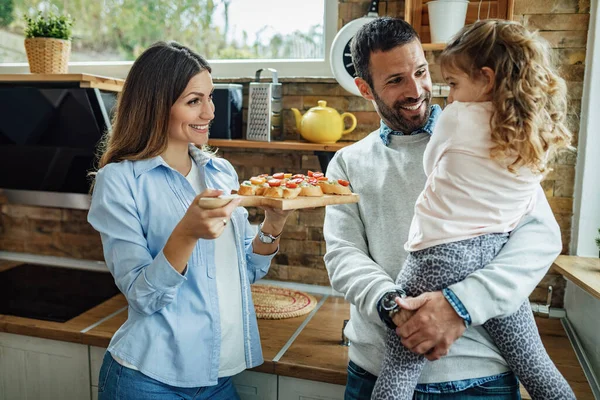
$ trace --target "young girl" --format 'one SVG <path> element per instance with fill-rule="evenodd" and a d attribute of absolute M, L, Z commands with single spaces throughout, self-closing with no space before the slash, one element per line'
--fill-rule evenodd
<path fill-rule="evenodd" d="M 264 276 L 278 247 L 279 239 L 289 212 L 267 209 L 261 231 L 276 237 L 271 241 L 265 241 L 249 226 L 246 210 L 235 200 L 219 209 L 202 209 L 198 204 L 198 196 L 213 197 L 239 187 L 237 174 L 230 163 L 196 147 L 207 144 L 210 123 L 214 117 L 213 86 L 210 67 L 206 60 L 188 48 L 174 43 L 159 42 L 144 51 L 133 64 L 120 95 L 112 131 L 108 136 L 96 178 L 88 220 L 101 236 L 106 263 L 128 303 L 128 318 L 112 338 L 101 367 L 98 387 L 99 399 L 239 399 L 231 379 L 233 375 L 262 363 L 262 355 L 250 284 Z"/>
<path fill-rule="evenodd" d="M 396 281 L 411 297 L 425 292 L 441 290 L 463 279 L 492 260 L 508 239 L 508 234 L 534 205 L 535 192 L 548 166 L 550 158 L 558 149 L 568 146 L 571 137 L 564 124 L 566 112 L 566 91 L 564 82 L 553 70 L 548 49 L 540 39 L 517 23 L 501 20 L 484 20 L 463 28 L 443 52 L 440 59 L 443 76 L 450 86 L 449 104 L 443 111 L 424 155 L 424 166 L 428 179 L 415 207 L 415 212 L 405 249 L 410 253 Z M 484 325 L 510 367 L 517 375 L 535 400 L 575 399 L 573 392 L 547 355 L 538 333 L 528 300 L 517 312 L 507 317 L 487 321 Z M 421 371 L 426 359 L 405 349 L 394 330 L 389 329 L 382 370 L 372 395 L 373 399 L 411 399 Z"/>

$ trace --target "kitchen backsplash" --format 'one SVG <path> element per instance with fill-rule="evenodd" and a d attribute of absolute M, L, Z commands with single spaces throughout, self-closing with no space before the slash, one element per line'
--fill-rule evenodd
<path fill-rule="evenodd" d="M 103 260 L 101 244 L 98 234 L 86 223 L 86 211 L 11 205 L 0 195 L 0 250 L 99 260 Z M 516 19 L 536 29 L 552 44 L 563 76 L 567 81 L 570 96 L 569 125 L 577 137 L 582 94 L 590 0 L 515 0 L 514 13 Z M 268 278 L 326 285 L 330 282 L 322 260 L 325 249 L 322 232 L 324 209 L 296 211 L 289 219 L 282 239 L 280 252 L 273 261 Z M 316 105 L 318 100 L 326 100 L 329 106 L 341 111 L 351 111 L 359 120 L 356 130 L 343 138 L 352 141 L 359 140 L 378 127 L 379 119 L 371 104 L 364 99 L 348 94 L 333 78 L 283 79 L 284 111 L 284 131 L 286 139 L 298 139 L 291 107 L 304 111 Z M 241 179 L 264 172 L 286 171 L 297 172 L 320 168 L 317 157 L 311 152 L 280 150 L 249 150 L 228 148 L 219 150 L 219 154 L 233 163 Z M 564 151 L 559 157 L 551 172 L 542 185 L 562 232 L 563 240 L 563 253 L 568 253 L 570 240 L 576 153 Z M 562 305 L 565 279 L 551 271 L 531 297 L 535 301 L 545 302 L 546 287 L 551 284 L 555 289 L 554 306 Z M 366 14 L 369 0 L 340 0 L 339 5 L 339 26 Z M 402 16 L 404 8 L 404 1 L 381 1 L 380 14 Z M 427 52 L 434 82 L 442 82 L 437 61 L 440 52 Z M 247 109 L 248 79 L 233 80 L 244 85 L 244 121 Z M 257 223 L 263 218 L 259 209 L 250 209 L 251 220 Z"/>

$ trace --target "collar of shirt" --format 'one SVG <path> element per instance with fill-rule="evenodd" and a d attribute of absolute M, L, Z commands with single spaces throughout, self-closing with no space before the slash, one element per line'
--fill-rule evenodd
<path fill-rule="evenodd" d="M 437 104 L 433 104 L 430 108 L 430 114 L 429 118 L 427 122 L 423 127 L 416 130 L 410 133 L 410 135 L 414 135 L 422 133 L 427 133 L 432 136 L 433 130 L 442 111 L 441 107 Z M 390 142 L 389 135 L 405 135 L 405 132 L 394 131 L 390 128 L 381 120 L 380 129 L 380 136 L 385 146 L 388 146 Z"/>
<path fill-rule="evenodd" d="M 188 145 L 189 154 L 194 160 L 198 167 L 206 166 L 211 167 L 220 172 L 224 172 L 217 164 L 213 162 L 214 156 L 198 148 L 192 144 Z M 157 156 L 149 159 L 138 160 L 134 162 L 134 173 L 136 178 L 145 173 L 161 165 L 171 169 L 161 156 Z"/>

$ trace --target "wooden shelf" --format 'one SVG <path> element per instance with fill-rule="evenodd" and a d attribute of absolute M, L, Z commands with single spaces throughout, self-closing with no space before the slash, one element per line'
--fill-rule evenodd
<path fill-rule="evenodd" d="M 433 51 L 444 50 L 446 46 L 446 43 L 422 43 L 423 50 L 426 51 Z"/>
<path fill-rule="evenodd" d="M 554 263 L 555 270 L 593 296 L 598 299 L 600 299 L 600 258 L 591 258 L 560 255 Z"/>
<path fill-rule="evenodd" d="M 431 42 L 430 21 L 427 3 L 433 0 L 405 0 L 404 15 L 406 22 L 412 25 L 424 43 L 423 50 L 443 50 L 445 44 L 432 44 L 427 42 Z M 486 0 L 482 5 L 480 0 L 469 0 L 466 16 L 465 23 L 467 25 L 471 24 L 480 19 L 493 18 L 512 20 L 514 13 L 514 0 Z"/>
<path fill-rule="evenodd" d="M 117 92 L 121 92 L 124 82 L 122 79 L 112 78 L 88 74 L 0 74 L 0 82 L 79 82 L 79 86 L 82 88 L 96 88 L 102 90 Z"/>
<path fill-rule="evenodd" d="M 242 148 L 265 149 L 293 150 L 300 151 L 317 151 L 334 152 L 343 148 L 353 143 L 354 142 L 339 142 L 331 144 L 320 144 L 289 140 L 285 141 L 277 141 L 267 142 L 230 139 L 209 139 L 208 144 L 211 146 L 219 148 Z"/>

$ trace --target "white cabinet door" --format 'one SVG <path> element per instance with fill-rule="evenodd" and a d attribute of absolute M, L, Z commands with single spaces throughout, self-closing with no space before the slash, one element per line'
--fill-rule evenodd
<path fill-rule="evenodd" d="M 92 400 L 98 400 L 98 388 L 99 372 L 102 365 L 103 360 L 105 353 L 107 349 L 101 347 L 91 346 L 89 347 L 90 365 L 91 391 Z"/>
<path fill-rule="evenodd" d="M 344 397 L 345 386 L 288 377 L 283 376 L 279 376 L 279 400 L 342 400 Z"/>
<path fill-rule="evenodd" d="M 5 400 L 43 400 L 47 399 L 76 400 L 90 399 L 90 380 L 88 350 L 88 346 L 79 344 L 31 337 L 0 332 L 0 399 Z"/>
<path fill-rule="evenodd" d="M 103 360 L 106 350 L 106 348 L 104 348 L 93 346 L 89 346 L 90 358 L 90 364 L 91 386 L 98 386 L 99 373 Z"/>
<path fill-rule="evenodd" d="M 233 377 L 233 382 L 239 395 L 242 400 L 277 400 L 277 376 L 269 374 L 250 371 L 245 371 Z"/>

